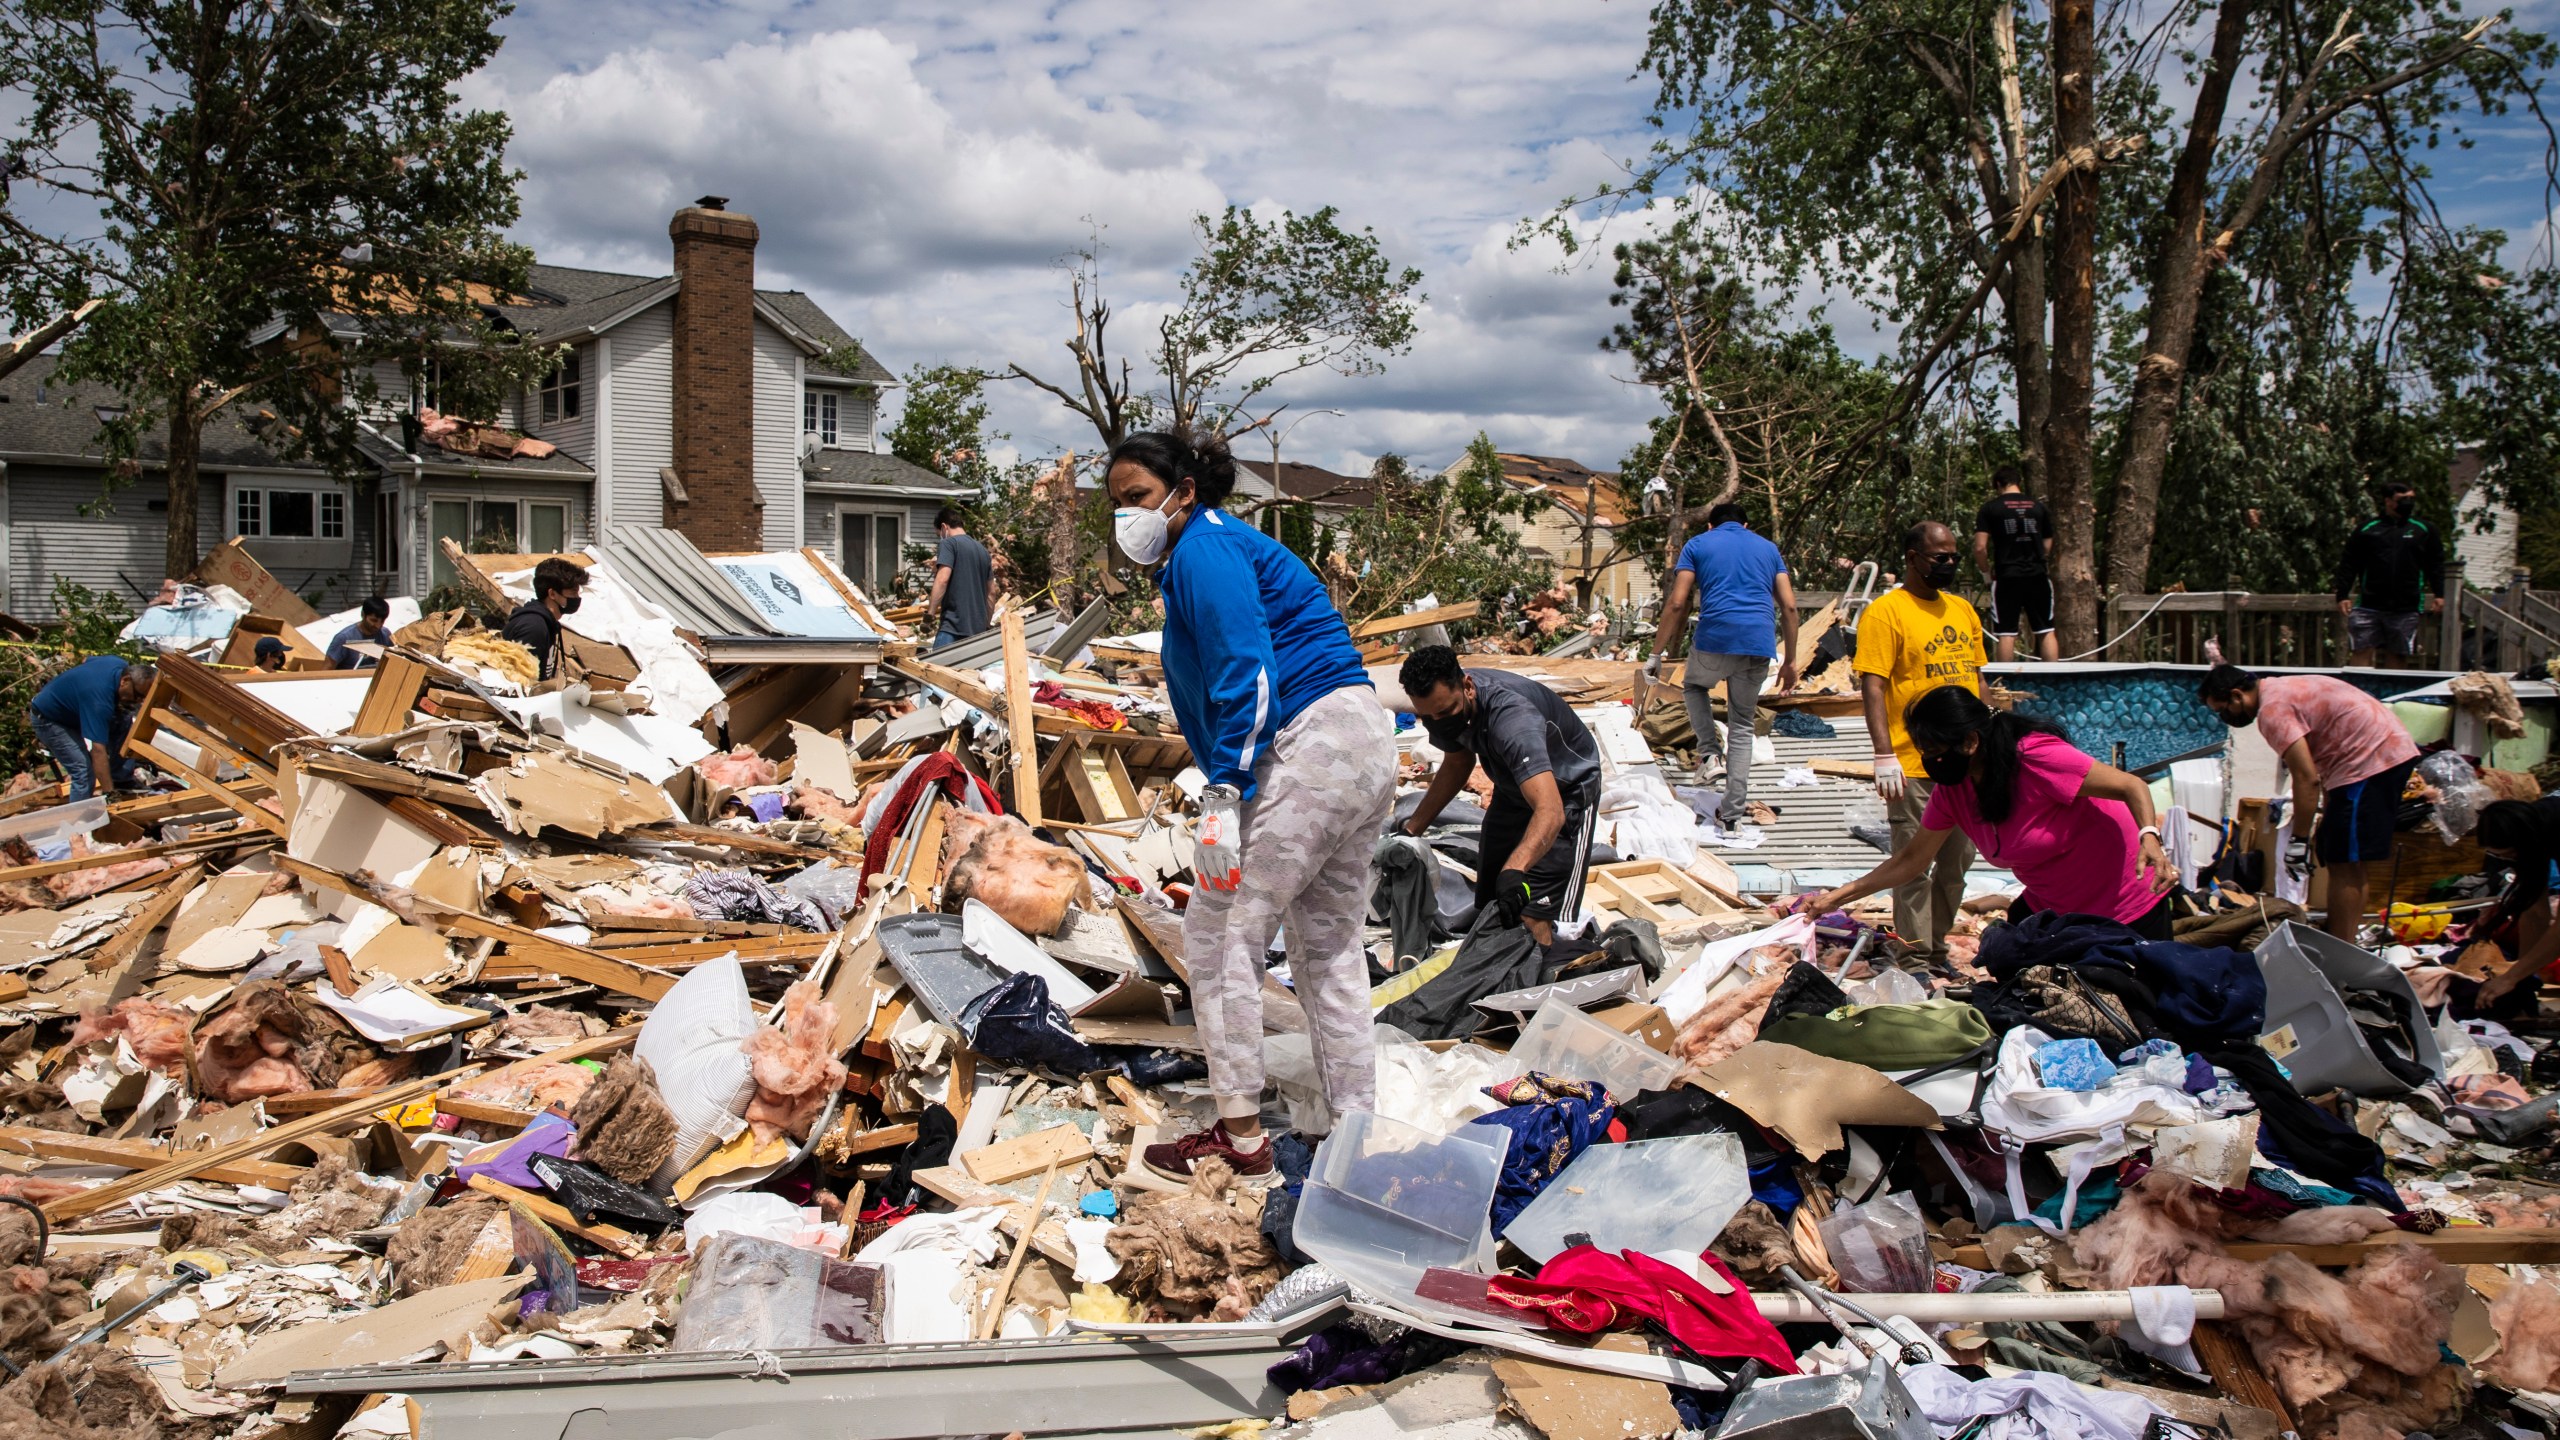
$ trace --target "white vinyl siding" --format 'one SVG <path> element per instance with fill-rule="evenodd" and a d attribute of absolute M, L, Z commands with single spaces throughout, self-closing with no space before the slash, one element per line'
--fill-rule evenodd
<path fill-rule="evenodd" d="M 150 506 L 167 495 L 164 477 L 154 471 L 112 496 L 113 514 L 82 515 L 81 505 L 102 498 L 101 470 L 12 463 L 8 468 L 9 612 L 32 620 L 53 616 L 52 586 L 57 575 L 119 599 L 137 610 L 149 602 L 163 578 L 167 513 Z M 356 574 L 344 566 L 318 567 L 269 561 L 280 583 L 306 596 L 317 590 L 323 613 L 350 606 L 372 590 L 370 570 Z M 206 475 L 199 486 L 197 537 L 199 553 L 207 553 L 222 544 L 228 529 L 226 476 Z M 348 524 L 359 555 L 371 553 L 371 506 L 360 499 L 349 507 Z M 241 484 L 293 484 L 287 479 L 243 475 Z"/>
<path fill-rule="evenodd" d="M 854 386 L 812 379 L 807 386 L 802 400 L 801 427 L 804 432 L 816 434 L 827 448 L 869 452 L 874 449 L 873 430 L 876 414 L 876 392 L 869 386 Z"/>
<path fill-rule="evenodd" d="M 525 414 L 529 423 L 527 433 L 553 444 L 572 457 L 591 466 L 598 462 L 595 445 L 595 419 L 599 404 L 598 348 L 593 342 L 573 347 L 578 359 L 578 415 L 543 421 L 543 399 L 539 386 L 528 398 Z"/>
<path fill-rule="evenodd" d="M 753 470 L 756 487 L 763 500 L 761 544 L 775 550 L 791 548 L 801 530 L 799 449 L 802 417 L 799 349 L 780 333 L 759 319 L 753 326 Z"/>
<path fill-rule="evenodd" d="M 609 387 L 604 404 L 595 408 L 597 423 L 608 428 L 609 444 L 599 458 L 611 467 L 599 482 L 611 488 L 609 510 L 615 524 L 658 526 L 664 524 L 664 490 L 659 471 L 673 464 L 673 302 L 671 298 L 627 319 L 610 332 Z"/>

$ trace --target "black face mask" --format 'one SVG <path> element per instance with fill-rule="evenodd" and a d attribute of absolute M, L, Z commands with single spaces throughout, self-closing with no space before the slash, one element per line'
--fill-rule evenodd
<path fill-rule="evenodd" d="M 2399 518 L 2406 519 L 2414 516 L 2415 504 L 2414 500 L 2408 500 L 2404 499 L 2393 504 L 2391 508 L 2394 515 Z"/>
<path fill-rule="evenodd" d="M 1962 751 L 1951 751 L 1922 756 L 1922 771 L 1935 784 L 1956 784 L 1966 782 L 1970 777 L 1973 756 Z"/>
<path fill-rule="evenodd" d="M 2245 728 L 2254 723 L 2254 715 L 2244 716 L 2234 712 L 2216 711 L 2218 717 L 2229 727 L 2234 729 Z"/>
<path fill-rule="evenodd" d="M 582 596 L 568 596 L 560 603 L 560 613 L 564 615 L 576 613 L 581 605 Z"/>
<path fill-rule="evenodd" d="M 1957 556 L 1950 554 L 1941 554 L 1930 559 L 1925 571 L 1925 577 L 1931 588 L 1944 588 L 1952 584 L 1957 578 L 1959 562 Z"/>

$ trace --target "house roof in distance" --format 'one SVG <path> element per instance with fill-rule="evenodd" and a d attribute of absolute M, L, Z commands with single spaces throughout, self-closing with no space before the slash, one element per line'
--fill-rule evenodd
<path fill-rule="evenodd" d="M 39 354 L 0 380 L 0 458 L 103 464 L 107 456 L 98 408 L 123 406 L 122 397 L 109 387 L 94 383 L 65 383 L 54 378 L 60 357 Z M 205 427 L 200 464 L 207 470 L 250 469 L 326 471 L 313 460 L 287 460 L 282 443 L 263 440 L 252 425 L 271 411 L 244 400 L 218 411 Z M 138 459 L 147 466 L 165 463 L 168 452 L 165 422 L 142 435 Z"/>
<path fill-rule="evenodd" d="M 1614 525 L 1633 519 L 1635 511 L 1614 472 L 1598 471 L 1569 458 L 1498 452 L 1507 479 L 1543 490 L 1553 502 L 1580 515 L 1589 504 L 1600 521 Z"/>
<path fill-rule="evenodd" d="M 676 292 L 674 275 L 646 276 L 537 263 L 531 267 L 528 293 L 494 308 L 521 332 L 535 339 L 563 338 L 604 328 Z M 758 289 L 757 300 L 785 324 L 826 350 L 860 343 L 809 296 L 799 291 Z M 845 380 L 876 385 L 896 384 L 895 376 L 864 348 L 857 363 L 848 370 L 811 366 L 805 373 L 812 378 Z"/>
<path fill-rule="evenodd" d="M 1292 461 L 1282 461 L 1279 467 L 1278 491 L 1281 497 L 1320 506 L 1346 508 L 1365 508 L 1375 500 L 1379 490 L 1371 477 L 1350 475 Z M 1237 458 L 1237 467 L 1268 483 L 1272 479 L 1272 462 Z"/>

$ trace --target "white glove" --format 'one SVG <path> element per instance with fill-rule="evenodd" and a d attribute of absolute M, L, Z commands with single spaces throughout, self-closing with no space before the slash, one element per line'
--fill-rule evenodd
<path fill-rule="evenodd" d="M 1901 801 L 1907 790 L 1905 773 L 1896 755 L 1885 754 L 1874 757 L 1874 779 L 1879 794 L 1889 802 Z"/>
<path fill-rule="evenodd" d="M 1194 873 L 1202 884 L 1223 892 L 1233 892 L 1240 884 L 1244 835 L 1240 811 L 1241 799 L 1239 788 L 1231 785 L 1213 785 L 1203 789 L 1200 800 L 1201 814 L 1194 824 L 1195 854 Z"/>
<path fill-rule="evenodd" d="M 2287 846 L 2284 859 L 2286 871 L 2295 881 L 2307 880 L 2315 868 L 2311 845 L 2307 838 L 2297 836 L 2290 839 Z"/>
<path fill-rule="evenodd" d="M 1658 683 L 1662 660 L 1657 656 L 1644 661 L 1640 673 L 1646 684 Z"/>

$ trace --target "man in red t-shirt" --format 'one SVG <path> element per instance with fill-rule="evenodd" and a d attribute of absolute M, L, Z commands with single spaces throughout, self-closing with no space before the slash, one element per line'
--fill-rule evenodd
<path fill-rule="evenodd" d="M 2292 839 L 2286 859 L 2288 867 L 2306 877 L 2313 857 L 2329 872 L 2325 926 L 2331 934 L 2353 941 L 2365 914 L 2367 863 L 2390 859 L 2398 804 L 2418 757 L 2417 748 L 2390 708 L 2363 691 L 2330 675 L 2302 675 L 2258 678 L 2235 666 L 2221 664 L 2205 675 L 2198 692 L 2203 702 L 2233 728 L 2254 724 L 2293 780 Z M 2315 851 L 2307 816 L 2318 813 Z"/>

